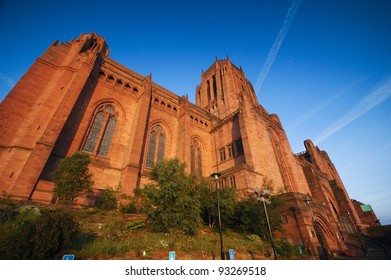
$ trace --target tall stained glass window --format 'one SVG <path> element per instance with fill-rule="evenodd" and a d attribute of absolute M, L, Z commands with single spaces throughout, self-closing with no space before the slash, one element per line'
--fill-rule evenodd
<path fill-rule="evenodd" d="M 146 166 L 152 168 L 154 164 L 163 160 L 164 159 L 164 155 L 166 139 L 164 135 L 162 127 L 158 124 L 152 128 L 152 129 L 150 133 L 149 140 L 147 156 L 146 162 Z"/>
<path fill-rule="evenodd" d="M 107 104 L 99 107 L 94 117 L 85 141 L 82 150 L 93 154 L 97 154 L 103 156 L 108 156 L 114 134 L 117 124 L 117 114 L 113 106 L 109 104 Z"/>
<path fill-rule="evenodd" d="M 199 140 L 194 139 L 192 142 L 190 149 L 191 155 L 190 153 L 191 169 L 191 173 L 194 173 L 199 175 L 202 176 L 202 154 L 199 142 L 197 141 Z"/>

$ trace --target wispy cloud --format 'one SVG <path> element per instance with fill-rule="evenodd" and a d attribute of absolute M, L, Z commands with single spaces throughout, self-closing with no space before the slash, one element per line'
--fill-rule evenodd
<path fill-rule="evenodd" d="M 291 5 L 285 18 L 283 25 L 278 34 L 271 48 L 267 57 L 264 65 L 259 75 L 255 85 L 255 89 L 256 93 L 259 93 L 265 79 L 268 74 L 271 67 L 285 38 L 298 8 L 302 0 L 294 0 Z"/>
<path fill-rule="evenodd" d="M 287 131 L 291 131 L 290 132 L 294 130 L 302 124 L 309 119 L 310 119 L 330 104 L 344 93 L 347 91 L 343 91 L 343 92 L 338 93 L 326 100 L 322 103 L 315 107 L 313 109 L 302 115 L 291 123 L 287 125 Z"/>
<path fill-rule="evenodd" d="M 319 134 L 314 140 L 315 143 L 318 144 L 331 136 L 355 120 L 364 114 L 383 102 L 391 96 L 391 78 L 390 78 L 376 89 L 362 99 L 360 101 L 356 106 L 351 109 L 343 116 L 339 119 L 333 123 Z"/>

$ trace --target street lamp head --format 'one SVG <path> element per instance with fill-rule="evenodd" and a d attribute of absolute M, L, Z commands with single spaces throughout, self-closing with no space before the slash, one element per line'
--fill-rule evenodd
<path fill-rule="evenodd" d="M 220 179 L 218 178 L 221 177 L 221 174 L 217 172 L 215 172 L 210 175 L 210 176 L 216 180 Z"/>
<path fill-rule="evenodd" d="M 271 196 L 270 191 L 268 190 L 263 190 L 258 187 L 254 189 L 254 193 L 259 197 L 263 197 L 267 198 Z"/>
<path fill-rule="evenodd" d="M 270 190 L 265 189 L 265 190 L 262 191 L 262 196 L 266 197 L 270 197 L 271 195 Z"/>
<path fill-rule="evenodd" d="M 271 203 L 270 199 L 271 195 L 269 190 L 262 190 L 258 187 L 254 189 L 254 194 L 257 196 L 257 200 L 269 203 L 269 204 Z"/>

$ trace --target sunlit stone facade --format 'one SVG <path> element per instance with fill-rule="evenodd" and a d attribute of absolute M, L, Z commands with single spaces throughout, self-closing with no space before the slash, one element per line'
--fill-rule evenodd
<path fill-rule="evenodd" d="M 109 186 L 132 196 L 134 189 L 142 187 L 148 180 L 151 168 L 159 161 L 165 158 L 177 157 L 187 165 L 187 171 L 206 177 L 216 171 L 222 174 L 219 181 L 220 187 L 236 188 L 242 195 L 261 185 L 265 179 L 272 179 L 274 186 L 273 195 L 281 197 L 284 202 L 281 213 L 286 231 L 283 235 L 296 245 L 310 249 L 312 254 L 322 254 L 322 248 L 331 253 L 345 250 L 344 235 L 362 224 L 334 166 L 326 152 L 320 150 L 309 140 L 305 141 L 306 151 L 298 155 L 292 152 L 287 136 L 277 115 L 269 113 L 259 104 L 253 88 L 241 68 L 236 67 L 228 58 L 215 61 L 207 70 L 202 72 L 201 81 L 195 92 L 196 104 L 191 103 L 186 96 L 180 96 L 153 82 L 151 74 L 145 77 L 110 59 L 108 46 L 103 38 L 96 34 L 87 34 L 66 43 L 54 42 L 33 64 L 0 105 L 0 190 L 15 199 L 53 203 L 53 184 L 50 180 L 50 173 L 57 167 L 59 160 L 79 150 L 89 153 L 91 157 L 90 169 L 94 179 L 94 195 L 89 196 L 88 203 L 93 204 L 95 197 Z M 309 206 L 305 201 L 306 197 L 312 199 Z"/>

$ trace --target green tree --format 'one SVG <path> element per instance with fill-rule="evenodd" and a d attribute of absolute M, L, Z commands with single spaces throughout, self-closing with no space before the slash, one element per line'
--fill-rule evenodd
<path fill-rule="evenodd" d="M 92 187 L 93 183 L 91 180 L 92 174 L 89 173 L 88 166 L 90 162 L 90 158 L 88 154 L 83 152 L 75 152 L 72 156 L 64 158 L 60 163 L 58 168 L 52 173 L 52 177 L 55 185 L 54 190 L 55 195 L 60 198 L 60 203 L 65 204 L 71 204 L 74 202 L 75 198 L 92 191 Z"/>
<path fill-rule="evenodd" d="M 234 217 L 231 221 L 234 228 L 249 233 L 258 235 L 263 239 L 268 238 L 269 235 L 267 222 L 265 214 L 263 202 L 256 199 L 255 194 L 251 194 L 241 200 L 236 204 Z M 271 197 L 271 204 L 266 204 L 270 225 L 272 232 L 282 230 L 282 220 L 277 210 L 282 204 L 278 197 Z M 262 190 L 269 190 L 271 193 L 274 189 L 274 183 L 272 179 L 265 175 L 262 186 Z"/>
<path fill-rule="evenodd" d="M 201 215 L 205 223 L 210 227 L 214 227 L 217 223 L 218 219 L 217 202 L 216 188 L 213 181 L 213 187 L 209 186 L 206 181 L 202 181 L 198 186 L 198 188 L 200 195 L 201 211 Z M 220 204 L 222 227 L 227 227 L 231 222 L 235 213 L 235 206 L 236 202 L 235 199 L 236 193 L 234 188 L 226 187 L 228 188 L 220 188 L 219 191 Z"/>
<path fill-rule="evenodd" d="M 268 226 L 267 223 L 264 209 L 263 202 L 259 201 L 253 196 L 248 196 L 237 203 L 236 205 L 234 218 L 232 220 L 232 227 L 233 227 L 242 232 L 244 232 L 259 235 L 263 239 L 269 238 Z M 270 225 L 272 232 L 282 230 L 282 221 L 280 216 L 276 210 L 281 204 L 280 200 L 276 197 L 272 197 L 271 200 L 272 200 L 271 204 L 266 204 Z"/>
<path fill-rule="evenodd" d="M 144 197 L 144 210 L 151 222 L 154 230 L 160 232 L 181 232 L 190 235 L 195 235 L 201 227 L 200 206 L 197 189 L 195 188 L 196 180 L 196 176 L 185 174 L 185 164 L 181 163 L 178 158 L 165 160 L 158 163 L 153 169 L 151 173 L 151 179 L 157 183 L 146 185 L 142 192 Z"/>

